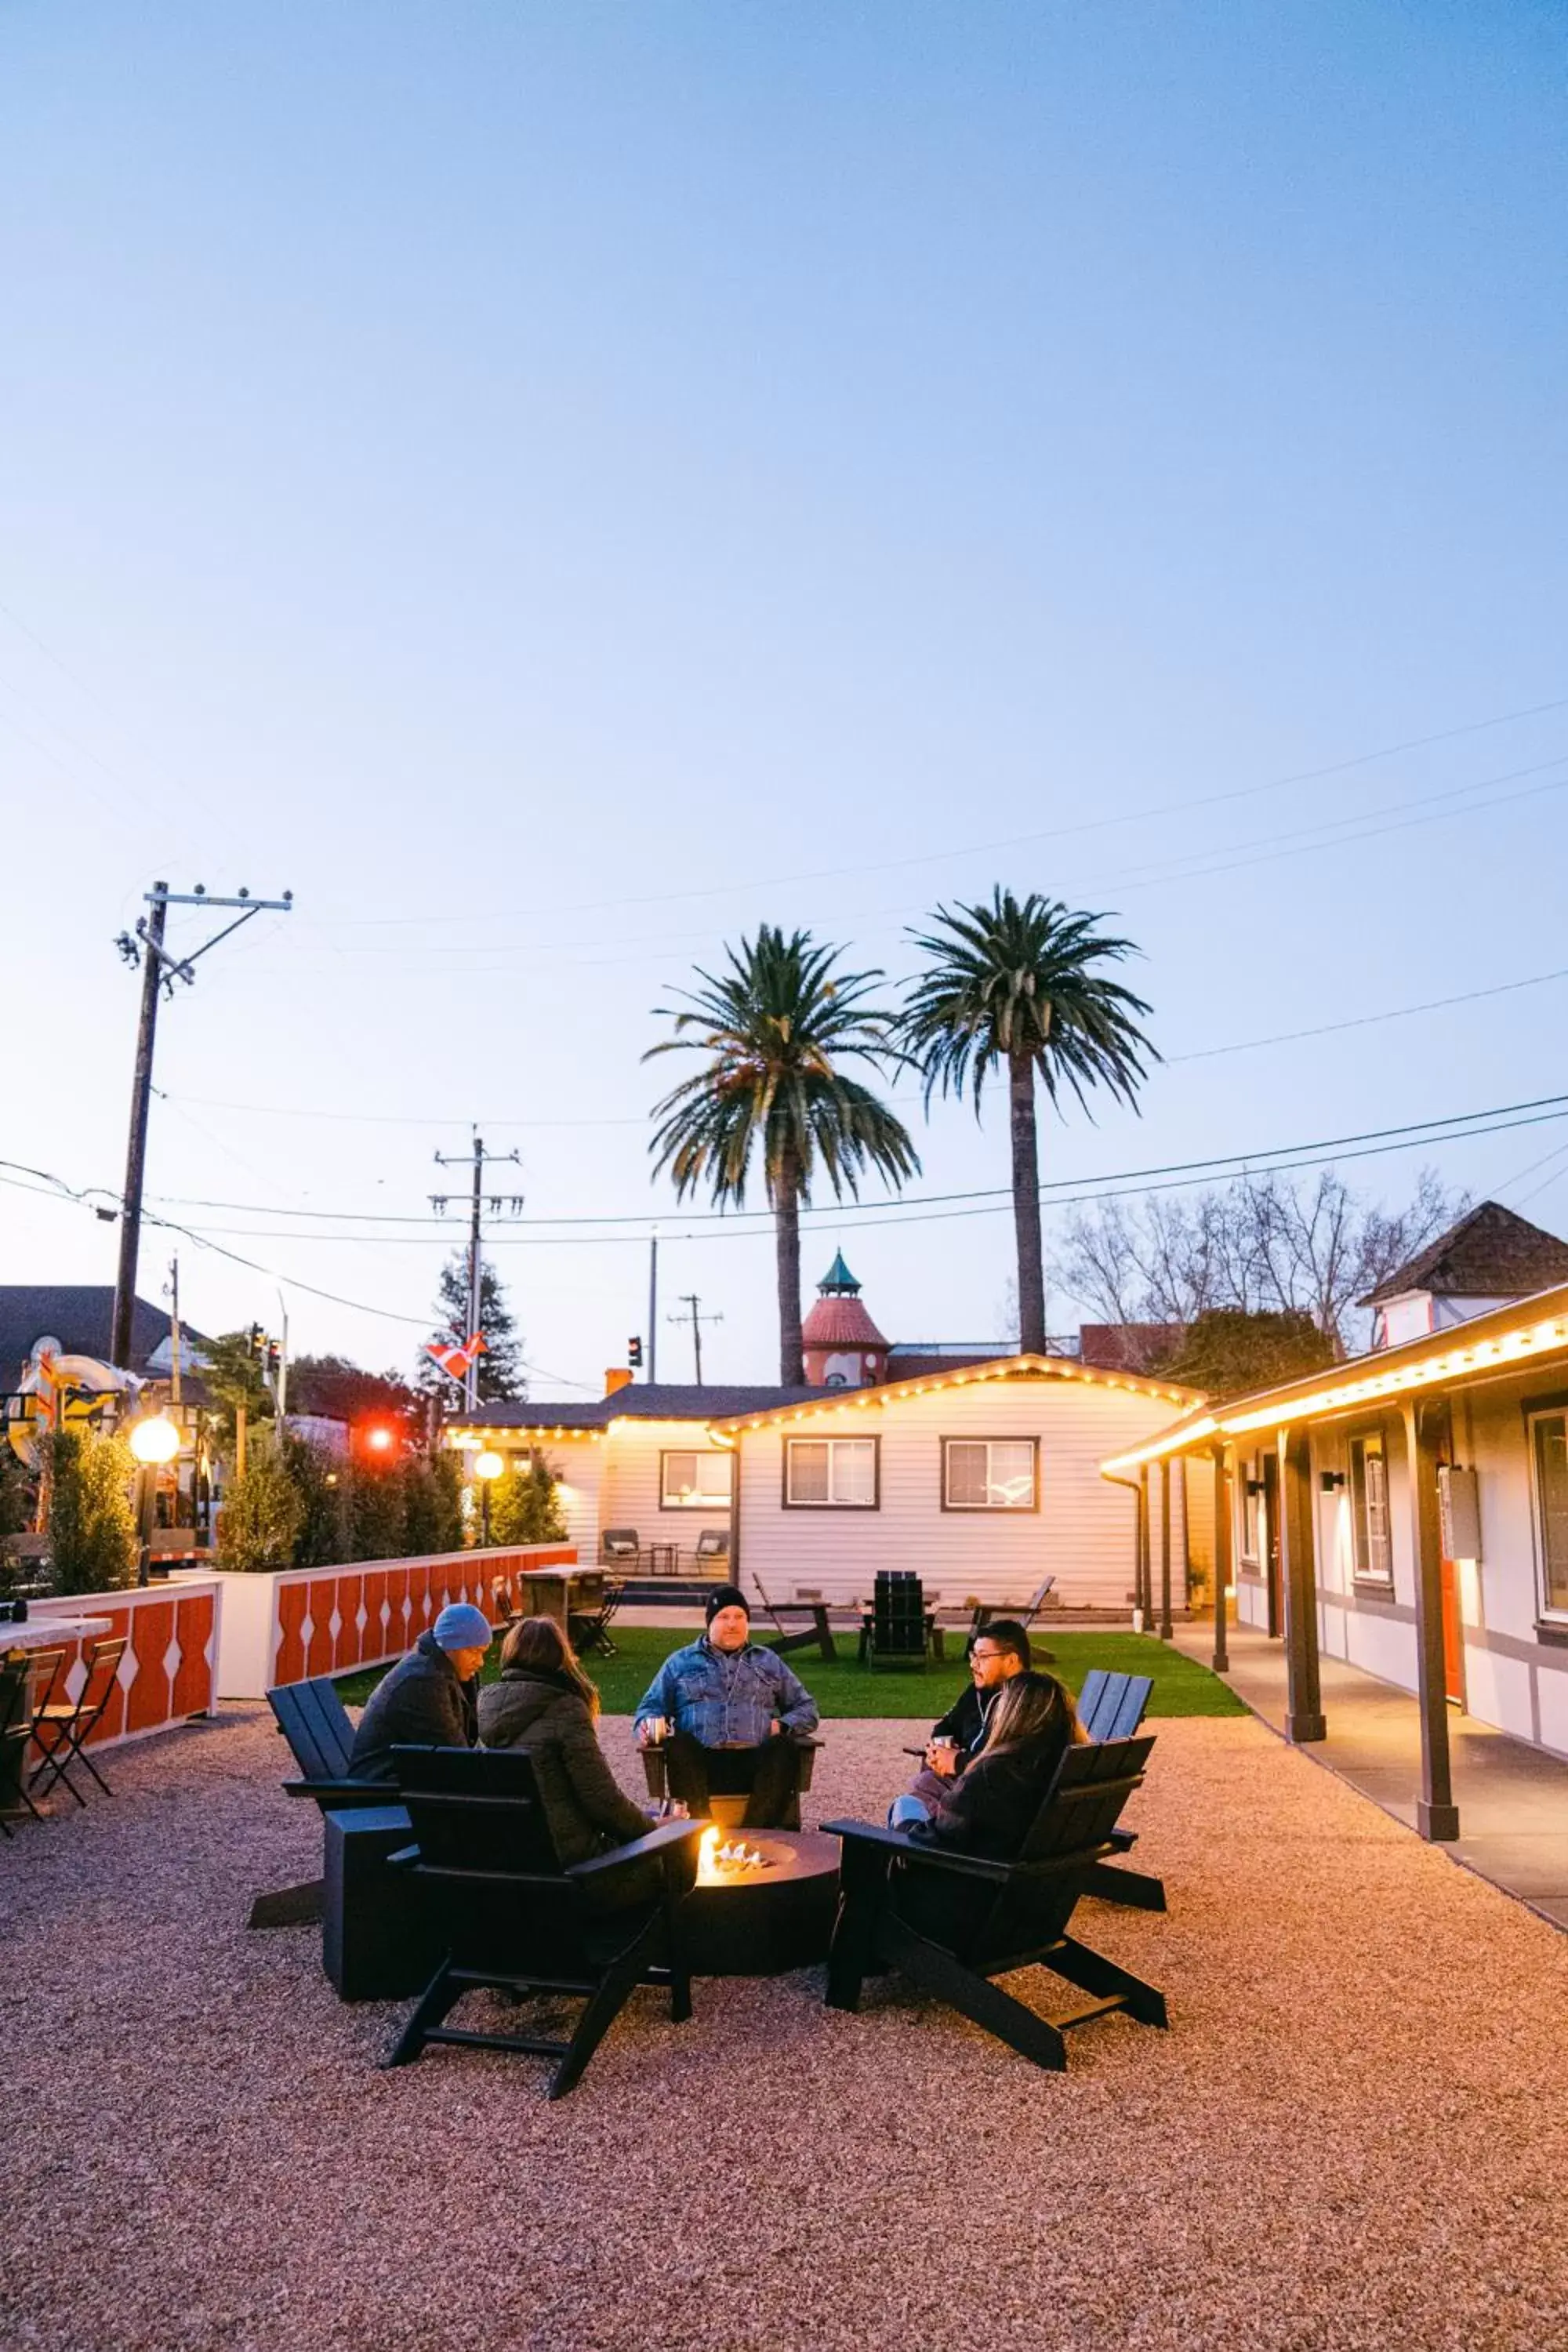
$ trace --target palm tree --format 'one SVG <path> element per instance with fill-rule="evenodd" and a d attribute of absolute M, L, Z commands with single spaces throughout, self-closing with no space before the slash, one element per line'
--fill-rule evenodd
<path fill-rule="evenodd" d="M 726 950 L 729 968 L 717 977 L 700 970 L 700 990 L 682 993 L 682 1008 L 657 1007 L 676 1031 L 642 1058 L 681 1049 L 706 1054 L 706 1066 L 659 1101 L 652 1115 L 662 1122 L 650 1143 L 658 1171 L 668 1167 L 679 1198 L 707 1183 L 720 1206 L 742 1206 L 754 1150 L 760 1150 L 763 1186 L 775 1216 L 782 1383 L 803 1383 L 798 1216 L 820 1164 L 838 1198 L 870 1167 L 895 1186 L 921 1164 L 906 1128 L 872 1091 L 844 1073 L 841 1063 L 858 1059 L 879 1068 L 902 1058 L 891 1039 L 895 1015 L 865 1001 L 879 972 L 836 973 L 838 949 L 815 945 L 811 934 L 763 925 L 753 939 Z"/>
<path fill-rule="evenodd" d="M 928 1111 L 933 1091 L 970 1092 L 978 1118 L 985 1078 L 1005 1065 L 1010 1097 L 1013 1192 L 1018 1268 L 1020 1347 L 1025 1352 L 1044 1353 L 1046 1335 L 1035 1081 L 1037 1072 L 1054 1105 L 1065 1085 L 1085 1104 L 1085 1087 L 1102 1084 L 1131 1105 L 1145 1071 L 1141 1055 L 1159 1056 L 1132 1019 L 1151 1007 L 1095 967 L 1138 952 L 1130 940 L 1102 935 L 1094 927 L 1105 919 L 1030 893 L 1022 902 L 997 885 L 990 903 L 937 908 L 931 935 L 910 934 L 931 961 L 914 982 L 900 1027 L 900 1040 L 923 1074 Z"/>

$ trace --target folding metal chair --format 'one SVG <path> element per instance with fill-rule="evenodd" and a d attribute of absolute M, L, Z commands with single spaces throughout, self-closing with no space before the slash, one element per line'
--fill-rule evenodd
<path fill-rule="evenodd" d="M 76 1700 L 40 1705 L 33 1714 L 32 1738 L 44 1759 L 33 1770 L 29 1787 L 43 1793 L 61 1780 L 80 1806 L 86 1802 L 70 1777 L 69 1763 L 79 1759 L 105 1795 L 113 1793 L 85 1750 L 85 1743 L 107 1708 L 128 1643 L 125 1637 L 90 1640 L 85 1646 L 86 1675 Z M 44 1729 L 51 1735 L 47 1740 L 39 1735 Z"/>
<path fill-rule="evenodd" d="M 0 1657 L 0 1831 L 8 1840 L 12 1834 L 6 1814 L 20 1811 L 20 1805 L 6 1801 L 15 1796 L 36 1818 L 39 1817 L 26 1787 L 25 1765 L 26 1752 L 31 1738 L 33 1671 L 35 1660 L 40 1656 L 56 1661 L 50 1671 L 50 1680 L 65 1653 L 30 1653 L 17 1648 Z"/>

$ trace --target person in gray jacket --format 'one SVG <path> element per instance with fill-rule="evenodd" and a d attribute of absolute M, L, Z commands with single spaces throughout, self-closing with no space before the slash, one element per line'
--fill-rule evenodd
<path fill-rule="evenodd" d="M 369 1698 L 356 1730 L 349 1768 L 351 1778 L 395 1780 L 392 1748 L 397 1745 L 472 1747 L 476 1737 L 475 1684 L 493 1634 L 489 1622 L 477 1606 L 463 1602 L 447 1604 L 414 1647 L 382 1680 Z"/>
<path fill-rule="evenodd" d="M 639 1838 L 650 1830 L 649 1816 L 622 1792 L 600 1748 L 595 1727 L 600 1695 L 574 1655 L 565 1635 L 552 1619 L 533 1616 L 514 1624 L 503 1643 L 500 1678 L 479 1695 L 479 1737 L 484 1748 L 522 1749 L 531 1757 L 546 1821 L 561 1864 L 569 1866 Z"/>

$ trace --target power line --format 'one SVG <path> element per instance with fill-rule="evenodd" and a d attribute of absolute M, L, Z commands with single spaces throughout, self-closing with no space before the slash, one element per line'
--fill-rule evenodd
<path fill-rule="evenodd" d="M 1288 1042 L 1297 1042 L 1413 1016 L 1437 1009 L 1444 1009 L 1513 992 L 1568 978 L 1568 966 L 1542 974 L 1424 1002 L 1294 1031 L 1163 1056 L 1166 1066 L 1250 1051 Z"/>
<path fill-rule="evenodd" d="M 1412 739 L 1310 770 L 1226 790 L 980 843 L 959 845 L 907 857 L 730 881 L 684 891 L 637 894 L 570 905 L 557 911 L 577 914 L 637 905 L 670 903 L 839 877 L 847 874 L 902 870 L 962 856 L 984 855 L 1043 840 L 1067 838 L 1211 807 L 1350 772 L 1384 760 L 1568 708 L 1567 696 Z M 345 919 L 339 928 L 383 928 L 475 922 L 476 917 L 471 908 L 458 915 Z"/>
<path fill-rule="evenodd" d="M 1148 1178 L 1181 1175 L 1195 1176 L 1233 1166 L 1242 1171 L 1258 1160 L 1284 1163 L 1298 1154 L 1329 1152 L 1393 1138 L 1457 1141 L 1468 1131 L 1494 1132 L 1475 1123 L 1485 1121 L 1530 1123 L 1515 1116 L 1568 1104 L 1568 1093 L 1462 1113 L 1448 1114 L 1389 1128 L 1255 1150 L 1235 1150 L 1193 1160 L 1048 1181 L 1039 1186 L 1041 1199 L 1075 1186 L 1090 1185 L 1103 1189 Z M 916 1194 L 888 1202 L 836 1201 L 805 1208 L 801 1214 L 819 1221 L 886 1210 L 912 1219 L 921 1208 L 1000 1198 L 1011 1202 L 1011 1187 L 996 1186 L 938 1194 Z M 572 1215 L 521 1217 L 519 1223 L 549 1228 L 645 1226 L 682 1213 L 667 1209 L 591 1216 Z M 305 1216 L 307 1211 L 276 1210 L 267 1203 L 236 1202 L 194 1196 L 153 1196 L 172 1204 L 268 1216 Z M 344 1223 L 386 1223 L 447 1228 L 452 1222 L 410 1215 L 319 1210 L 317 1217 Z M 772 1209 L 688 1212 L 680 1220 L 687 1226 L 708 1223 L 730 1226 L 772 1220 Z M 1458 1129 L 1454 1135 L 1438 1135 L 1435 1129 Z"/>

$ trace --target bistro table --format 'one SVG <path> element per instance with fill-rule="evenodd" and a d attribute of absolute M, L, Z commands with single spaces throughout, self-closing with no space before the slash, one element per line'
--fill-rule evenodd
<path fill-rule="evenodd" d="M 676 1541 L 653 1541 L 646 1547 L 649 1573 L 676 1575 L 679 1570 L 679 1546 Z"/>
<path fill-rule="evenodd" d="M 54 1615 L 47 1617 L 30 1617 L 21 1624 L 0 1620 L 0 1658 L 19 1651 L 25 1654 L 58 1649 L 110 1633 L 112 1622 L 108 1617 L 79 1615 Z M 0 1811 L 15 1810 L 18 1803 L 26 1741 L 17 1738 L 0 1745 Z M 28 1724 L 48 1694 L 38 1691 L 35 1674 L 25 1704 Z"/>

